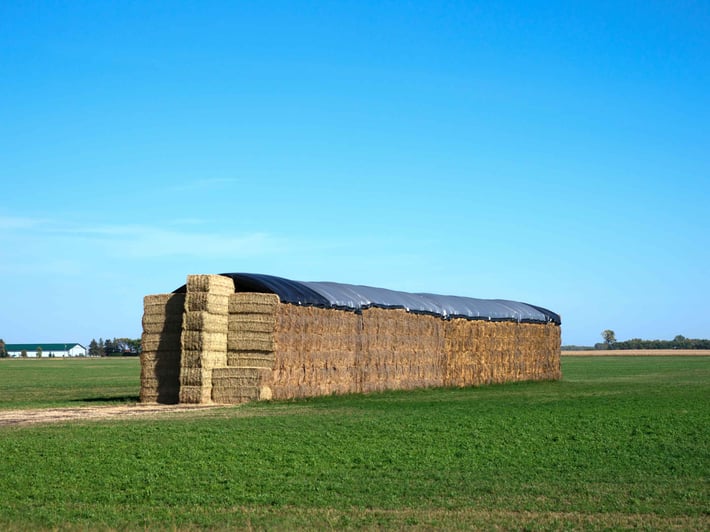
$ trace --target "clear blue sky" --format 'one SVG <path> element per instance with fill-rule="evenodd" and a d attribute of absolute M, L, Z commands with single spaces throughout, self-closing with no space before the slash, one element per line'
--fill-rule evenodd
<path fill-rule="evenodd" d="M 516 2 L 51 2 L 0 2 L 0 337 L 9 342 L 87 341 L 100 337 L 140 337 L 143 295 L 175 290 L 190 273 L 260 272 L 301 280 L 329 280 L 406 290 L 517 300 L 543 306 L 562 314 L 565 344 L 594 344 L 608 327 L 620 338 L 710 337 L 710 208 L 710 4 L 704 1 Z"/>

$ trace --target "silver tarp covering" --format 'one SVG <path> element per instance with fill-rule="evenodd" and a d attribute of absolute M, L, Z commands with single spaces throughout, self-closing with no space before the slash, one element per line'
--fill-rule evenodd
<path fill-rule="evenodd" d="M 301 282 L 264 274 L 234 273 L 225 273 L 224 275 L 233 278 L 236 292 L 260 292 L 277 294 L 282 302 L 299 305 L 351 310 L 358 312 L 369 307 L 404 309 L 409 312 L 435 315 L 447 319 L 459 317 L 464 318 L 498 321 L 538 322 L 543 323 L 552 322 L 559 325 L 561 321 L 559 315 L 544 308 L 520 302 L 495 299 L 495 300 L 421 293 L 411 293 L 373 287 L 330 282 Z M 184 286 L 175 292 L 186 290 Z"/>
<path fill-rule="evenodd" d="M 493 300 L 441 295 L 426 293 L 410 293 L 366 286 L 352 285 L 329 282 L 301 282 L 328 300 L 333 307 L 357 310 L 370 307 L 391 308 L 401 308 L 410 312 L 436 315 L 447 319 L 457 317 L 472 319 L 526 321 L 540 322 L 559 321 L 553 313 L 519 302 L 498 299 Z"/>

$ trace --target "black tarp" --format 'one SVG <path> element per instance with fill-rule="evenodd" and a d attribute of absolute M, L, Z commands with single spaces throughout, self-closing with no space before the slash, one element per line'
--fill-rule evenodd
<path fill-rule="evenodd" d="M 373 287 L 330 282 L 301 282 L 264 274 L 233 273 L 222 274 L 233 279 L 236 292 L 272 293 L 278 295 L 282 302 L 296 305 L 349 310 L 358 312 L 371 307 L 404 309 L 410 312 L 440 316 L 445 319 L 457 318 L 542 323 L 552 322 L 559 325 L 561 320 L 559 315 L 544 308 L 515 301 L 483 299 L 422 293 L 409 293 Z M 184 292 L 187 288 L 183 285 L 174 292 Z"/>

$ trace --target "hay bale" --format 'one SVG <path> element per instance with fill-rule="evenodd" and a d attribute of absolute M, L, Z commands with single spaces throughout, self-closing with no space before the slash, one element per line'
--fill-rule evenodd
<path fill-rule="evenodd" d="M 158 365 L 147 365 L 142 365 L 140 375 L 141 379 L 159 379 L 173 377 L 177 379 L 180 373 L 180 369 L 176 366 L 164 368 Z"/>
<path fill-rule="evenodd" d="M 262 333 L 273 333 L 276 325 L 276 319 L 274 314 L 232 314 L 229 319 L 228 328 L 228 333 L 245 333 L 249 332 Z"/>
<path fill-rule="evenodd" d="M 261 388 L 257 386 L 240 386 L 242 387 L 230 388 L 215 387 L 212 391 L 212 402 L 219 404 L 237 404 L 259 400 L 261 396 Z"/>
<path fill-rule="evenodd" d="M 154 351 L 147 351 L 143 350 L 140 355 L 141 366 L 147 365 L 148 366 L 152 366 L 162 362 L 167 362 L 166 366 L 170 366 L 179 371 L 179 367 L 181 356 L 180 350 L 169 351 L 165 350 L 160 352 Z"/>
<path fill-rule="evenodd" d="M 183 349 L 180 362 L 181 370 L 184 368 L 203 368 L 212 369 L 216 367 L 225 367 L 227 359 L 226 357 L 226 353 L 222 351 L 208 351 Z"/>
<path fill-rule="evenodd" d="M 214 381 L 224 382 L 228 384 L 237 384 L 241 382 L 247 381 L 251 384 L 258 384 L 267 383 L 271 378 L 271 371 L 269 368 L 257 367 L 229 367 L 225 368 L 215 368 L 212 372 Z"/>
<path fill-rule="evenodd" d="M 181 385 L 179 393 L 179 402 L 186 404 L 210 404 L 212 401 L 211 394 L 211 390 L 204 386 L 195 386 Z"/>
<path fill-rule="evenodd" d="M 187 280 L 187 293 L 202 292 L 208 292 L 215 295 L 229 295 L 234 293 L 234 281 L 229 277 L 218 275 L 188 275 Z"/>
<path fill-rule="evenodd" d="M 248 293 L 234 293 L 229 296 L 229 306 L 228 310 L 230 314 L 237 314 L 241 313 L 252 314 L 274 314 L 280 301 L 278 296 L 274 294 Z"/>
<path fill-rule="evenodd" d="M 181 386 L 210 386 L 212 382 L 211 376 L 212 370 L 201 368 L 183 368 L 179 375 L 179 381 Z"/>
<path fill-rule="evenodd" d="M 273 351 L 274 347 L 274 335 L 269 332 L 246 332 L 230 333 L 226 335 L 228 350 L 244 350 L 267 351 Z M 262 347 L 256 347 L 257 344 Z"/>
<path fill-rule="evenodd" d="M 182 317 L 185 295 L 183 294 L 159 294 L 159 295 L 144 296 L 144 313 L 142 318 L 143 332 L 150 334 L 157 334 L 172 333 L 180 330 L 182 322 Z"/>
<path fill-rule="evenodd" d="M 162 352 L 179 351 L 181 347 L 180 338 L 180 334 L 176 332 L 173 334 L 164 334 L 142 333 L 141 342 L 142 350 L 146 352 Z"/>
<path fill-rule="evenodd" d="M 142 321 L 143 332 L 149 334 L 158 334 L 156 335 L 176 333 L 180 331 L 182 327 L 182 319 L 174 317 L 166 318 L 165 316 L 157 315 L 154 316 L 144 315 Z"/>
<path fill-rule="evenodd" d="M 207 352 L 207 351 L 218 352 L 224 351 L 226 356 L 227 338 L 227 334 L 219 332 L 205 332 L 197 330 L 183 330 L 181 340 L 182 349 L 187 350 Z"/>
<path fill-rule="evenodd" d="M 191 293 L 189 291 L 185 299 L 185 311 L 203 311 L 218 314 L 227 314 L 229 307 L 229 296 L 225 295 L 218 295 L 205 292 L 201 292 Z"/>
<path fill-rule="evenodd" d="M 227 355 L 227 367 L 264 367 L 273 368 L 275 357 L 273 351 L 229 351 Z"/>
<path fill-rule="evenodd" d="M 148 295 L 144 297 L 144 313 L 151 314 L 158 313 L 168 315 L 181 315 L 184 305 L 185 294 L 180 293 L 180 294 L 171 293 L 169 294 L 162 294 Z"/>
<path fill-rule="evenodd" d="M 219 403 L 237 403 L 254 400 L 258 400 L 262 397 L 270 396 L 271 392 L 268 385 L 272 379 L 271 370 L 267 368 L 218 368 L 213 370 L 212 401 Z"/>
<path fill-rule="evenodd" d="M 225 314 L 216 314 L 203 311 L 185 311 L 182 327 L 184 330 L 197 331 L 208 333 L 226 333 L 228 328 L 228 316 Z"/>

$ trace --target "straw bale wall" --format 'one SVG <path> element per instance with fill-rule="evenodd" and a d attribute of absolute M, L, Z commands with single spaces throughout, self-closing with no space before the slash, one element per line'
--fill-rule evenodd
<path fill-rule="evenodd" d="M 276 309 L 275 344 L 272 391 L 273 397 L 278 399 L 322 395 L 360 391 L 361 387 L 358 354 L 362 349 L 361 326 L 361 316 L 351 312 L 329 310 L 312 307 L 299 307 L 292 305 L 280 304 Z"/>
<path fill-rule="evenodd" d="M 402 310 L 371 308 L 358 313 L 346 311 L 281 304 L 276 294 L 235 293 L 232 278 L 212 275 L 188 276 L 187 294 L 147 296 L 144 301 L 141 401 L 230 404 L 258 400 L 442 386 L 466 386 L 526 380 L 550 380 L 560 378 L 560 327 L 554 324 L 524 323 L 458 319 L 446 320 L 434 316 L 413 314 Z"/>
<path fill-rule="evenodd" d="M 560 361 L 560 328 L 553 324 L 481 321 L 477 320 L 456 319 L 444 322 L 446 339 L 445 346 L 446 369 L 443 386 L 465 386 L 531 380 L 555 380 L 561 378 Z"/>
<path fill-rule="evenodd" d="M 411 314 L 403 310 L 369 309 L 356 313 L 290 305 L 278 305 L 277 310 L 276 346 L 272 387 L 272 397 L 280 399 L 339 393 L 353 393 L 442 386 L 466 386 L 526 380 L 552 380 L 560 378 L 560 328 L 553 324 L 540 324 L 458 319 L 448 321 L 434 316 Z"/>
<path fill-rule="evenodd" d="M 141 364 L 141 383 L 140 398 L 141 402 L 177 403 L 179 399 L 180 383 L 180 358 L 181 352 L 180 339 L 184 309 L 185 294 L 164 294 L 160 295 L 149 295 L 144 298 L 144 304 Z"/>

